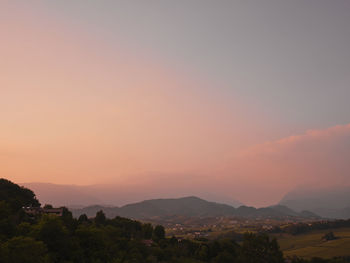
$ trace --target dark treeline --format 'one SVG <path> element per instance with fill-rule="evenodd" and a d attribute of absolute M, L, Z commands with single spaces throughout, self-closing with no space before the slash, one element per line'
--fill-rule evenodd
<path fill-rule="evenodd" d="M 200 240 L 182 240 L 175 237 L 166 238 L 164 228 L 159 225 L 155 226 L 125 218 L 117 217 L 113 219 L 107 219 L 102 211 L 98 212 L 94 218 L 89 218 L 85 215 L 81 215 L 78 219 L 73 218 L 71 212 L 64 207 L 60 216 L 41 214 L 30 216 L 21 208 L 27 206 L 39 207 L 40 205 L 33 192 L 0 178 L 0 263 L 122 263 L 174 262 L 183 263 L 200 262 L 235 263 L 281 263 L 285 261 L 276 240 L 271 238 L 266 234 L 245 234 L 242 242 L 238 243 L 232 239 L 223 239 L 215 241 Z M 348 262 L 344 261 L 311 261 L 315 262 Z M 295 258 L 290 262 L 305 262 Z"/>
<path fill-rule="evenodd" d="M 295 257 L 294 258 L 286 260 L 286 262 L 293 263 L 343 263 L 350 262 L 350 257 L 339 257 L 331 259 L 324 259 L 316 257 L 312 259 L 308 260 Z"/>
<path fill-rule="evenodd" d="M 267 232 L 272 233 L 286 233 L 296 235 L 305 233 L 316 230 L 335 229 L 337 228 L 350 227 L 350 219 L 346 220 L 342 220 L 322 221 L 318 221 L 310 223 L 301 223 L 291 224 L 287 226 L 281 227 L 275 227 Z"/>

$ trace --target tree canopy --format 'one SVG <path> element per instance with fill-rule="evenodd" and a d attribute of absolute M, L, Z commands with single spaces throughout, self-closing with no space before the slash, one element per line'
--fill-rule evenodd
<path fill-rule="evenodd" d="M 11 182 L 11 181 L 1 178 L 0 181 L 0 200 L 5 201 L 13 211 L 19 210 L 23 207 L 27 206 L 40 207 L 40 204 L 35 195 L 34 192 L 29 189 L 20 186 Z"/>

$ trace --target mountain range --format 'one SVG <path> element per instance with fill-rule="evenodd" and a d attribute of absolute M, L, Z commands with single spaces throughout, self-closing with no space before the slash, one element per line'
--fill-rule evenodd
<path fill-rule="evenodd" d="M 161 217 L 173 215 L 191 217 L 205 217 L 228 216 L 233 216 L 251 218 L 284 218 L 288 217 L 311 218 L 319 218 L 317 215 L 307 211 L 299 212 L 294 211 L 285 206 L 280 205 L 263 208 L 258 208 L 243 206 L 236 208 L 229 205 L 212 202 L 210 202 L 194 196 L 170 199 L 154 199 L 126 205 L 121 207 L 108 207 L 95 205 L 77 209 L 72 209 L 73 215 L 77 217 L 84 214 L 92 218 L 99 210 L 103 210 L 107 217 L 112 218 L 116 216 L 120 216 L 138 219 L 150 219 L 156 217 Z"/>
<path fill-rule="evenodd" d="M 141 191 L 132 187 L 124 187 L 116 185 L 89 185 L 85 186 L 71 185 L 65 185 L 46 183 L 23 183 L 21 185 L 33 190 L 42 204 L 51 204 L 55 206 L 67 206 L 79 213 L 79 209 L 84 208 L 90 216 L 102 208 L 111 216 L 119 214 L 136 218 L 141 218 L 160 215 L 180 213 L 184 215 L 194 216 L 211 215 L 230 215 L 257 216 L 277 214 L 279 216 L 284 213 L 290 215 L 299 216 L 309 211 L 324 218 L 334 218 L 345 219 L 350 218 L 350 187 L 343 186 L 339 187 L 332 187 L 316 189 L 312 187 L 300 187 L 286 194 L 276 206 L 256 209 L 256 208 L 244 206 L 241 202 L 229 197 L 218 194 L 213 194 L 205 192 L 190 194 L 200 197 L 199 199 L 211 200 L 212 202 L 205 203 L 197 201 L 194 206 L 189 206 L 193 200 L 180 198 L 182 196 L 188 196 L 187 192 L 179 193 L 172 192 L 167 189 L 162 189 L 159 191 L 145 188 Z M 172 197 L 172 199 L 155 199 L 160 196 Z M 153 215 L 148 211 L 154 211 Z M 138 202 L 141 200 L 146 200 L 148 201 Z M 162 203 L 166 203 L 166 207 Z M 167 210 L 171 207 L 171 211 Z"/>
<path fill-rule="evenodd" d="M 211 193 L 207 191 L 202 191 L 194 192 L 193 190 L 189 191 L 182 191 L 179 189 L 174 189 L 162 187 L 161 189 L 155 189 L 152 187 L 143 186 L 140 191 L 140 187 L 126 186 L 114 184 L 80 185 L 69 185 L 46 183 L 21 183 L 21 185 L 33 190 L 42 204 L 50 204 L 54 206 L 65 206 L 79 208 L 92 205 L 115 206 L 121 206 L 132 203 L 138 202 L 142 200 L 154 199 L 163 196 L 175 198 L 191 195 L 195 195 L 207 200 L 211 200 L 216 202 L 228 204 L 234 207 L 242 206 L 244 204 L 232 198 L 221 194 Z"/>
<path fill-rule="evenodd" d="M 329 218 L 346 219 L 350 218 L 350 187 L 344 186 L 337 186 L 339 187 L 321 188 L 317 189 L 305 188 L 298 188 L 286 194 L 278 204 L 287 206 L 296 211 L 308 210 L 321 216 L 325 218 Z"/>

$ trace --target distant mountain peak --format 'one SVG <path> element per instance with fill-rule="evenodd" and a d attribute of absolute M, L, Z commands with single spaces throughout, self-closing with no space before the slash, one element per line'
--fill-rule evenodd
<path fill-rule="evenodd" d="M 103 209 L 107 216 L 111 217 L 120 216 L 128 217 L 138 219 L 148 219 L 156 217 L 173 216 L 198 217 L 234 216 L 237 217 L 277 217 L 281 218 L 286 217 L 313 217 L 313 213 L 308 213 L 300 214 L 285 206 L 281 205 L 277 205 L 272 207 L 260 208 L 259 209 L 252 207 L 242 206 L 237 209 L 229 205 L 207 201 L 195 196 L 185 196 L 187 197 L 173 198 L 151 199 L 140 202 L 128 204 L 121 207 L 107 207 Z M 96 206 L 80 209 L 73 209 L 73 213 L 76 217 L 85 212 L 89 216 L 93 216 L 102 207 Z"/>
<path fill-rule="evenodd" d="M 200 200 L 205 201 L 205 200 L 196 196 L 185 196 L 179 199 L 183 199 L 187 200 L 185 199 L 192 200 L 190 199 L 195 200 Z"/>
<path fill-rule="evenodd" d="M 155 192 L 153 188 L 151 192 L 147 188 L 144 192 L 133 189 L 126 188 L 121 185 L 105 185 L 101 184 L 95 185 L 87 185 L 83 186 L 79 185 L 70 185 L 47 183 L 23 183 L 22 185 L 34 190 L 40 200 L 44 204 L 48 203 L 57 206 L 80 207 L 95 204 L 115 206 L 121 206 L 127 204 L 139 202 L 142 200 L 160 200 L 165 198 L 161 198 L 155 197 L 156 190 Z M 189 195 L 184 195 L 179 198 L 166 198 L 167 199 L 183 199 L 183 201 L 208 200 L 212 200 L 219 203 L 225 203 L 238 208 L 242 203 L 229 196 L 219 194 L 204 192 L 206 193 L 193 193 Z M 165 195 L 160 192 L 159 191 L 159 196 Z"/>
<path fill-rule="evenodd" d="M 345 219 L 350 218 L 350 212 L 348 208 L 350 205 L 350 186 L 332 186 L 328 188 L 312 188 L 308 191 L 306 187 L 297 188 L 290 192 L 285 195 L 282 199 L 279 204 L 285 205 L 289 207 L 298 212 L 305 210 L 312 212 L 326 218 L 343 218 Z"/>

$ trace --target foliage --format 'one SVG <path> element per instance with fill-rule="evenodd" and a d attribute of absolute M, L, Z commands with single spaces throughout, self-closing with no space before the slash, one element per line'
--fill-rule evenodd
<path fill-rule="evenodd" d="M 40 205 L 39 201 L 36 198 L 34 193 L 30 190 L 13 183 L 8 180 L 1 178 L 0 179 L 0 200 L 5 201 L 8 205 L 12 211 L 17 211 L 23 207 L 28 206 L 39 207 Z"/>
<path fill-rule="evenodd" d="M 349 263 L 350 261 L 350 257 L 337 257 L 330 259 L 326 259 L 318 257 L 313 257 L 313 258 L 308 260 L 296 257 L 292 257 L 294 258 L 288 259 L 288 262 L 293 263 Z"/>
<path fill-rule="evenodd" d="M 323 239 L 327 241 L 333 240 L 337 239 L 336 238 L 333 232 L 332 231 L 327 233 L 323 236 Z"/>
<path fill-rule="evenodd" d="M 158 225 L 154 228 L 153 235 L 155 240 L 160 240 L 165 238 L 165 230 L 163 226 L 159 225 Z"/>
<path fill-rule="evenodd" d="M 4 263 L 48 263 L 49 261 L 46 247 L 44 243 L 40 241 L 36 241 L 35 239 L 28 237 L 18 236 L 20 237 L 14 237 L 5 242 L 1 244 L 0 251 L 0 261 Z"/>
<path fill-rule="evenodd" d="M 99 225 L 104 225 L 106 222 L 106 217 L 103 211 L 101 210 L 97 212 L 96 215 L 96 216 L 94 220 L 96 225 L 101 226 Z"/>
<path fill-rule="evenodd" d="M 348 220 L 340 220 L 322 221 L 318 221 L 310 223 L 304 223 L 290 224 L 282 228 L 278 226 L 277 226 L 271 230 L 267 231 L 270 233 L 286 233 L 295 235 L 304 234 L 315 230 L 319 230 L 334 229 L 339 228 L 350 227 L 350 219 L 346 219 Z"/>
<path fill-rule="evenodd" d="M 269 236 L 261 234 L 257 235 L 251 233 L 247 233 L 244 237 L 244 240 L 242 246 L 241 252 L 242 262 L 249 263 L 259 262 L 263 263 L 280 263 L 284 262 L 283 255 L 279 248 L 279 246 L 275 238 L 270 240 Z"/>
<path fill-rule="evenodd" d="M 317 230 L 309 233 L 297 235 L 285 234 L 274 234 L 278 239 L 278 241 L 285 256 L 293 257 L 295 255 L 302 258 L 306 259 L 310 259 L 313 257 L 320 257 L 329 259 L 333 257 L 342 257 L 350 255 L 350 228 L 344 228 L 340 229 L 336 229 L 328 230 Z M 323 237 L 331 231 L 332 231 L 337 238 L 333 240 L 326 241 Z"/>

